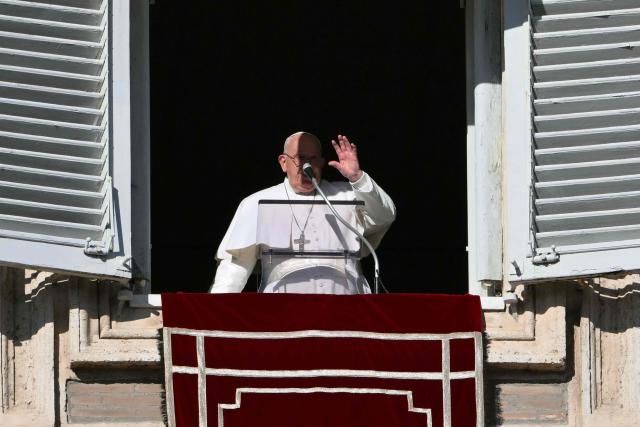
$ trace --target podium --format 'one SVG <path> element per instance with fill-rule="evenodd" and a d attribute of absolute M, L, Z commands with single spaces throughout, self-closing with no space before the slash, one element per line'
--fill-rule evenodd
<path fill-rule="evenodd" d="M 359 270 L 359 261 L 361 257 L 361 243 L 359 238 L 336 218 L 324 201 L 280 200 L 260 200 L 258 204 L 256 243 L 259 249 L 261 265 L 261 282 L 258 292 L 277 293 L 370 293 L 369 287 Z M 357 227 L 358 208 L 365 204 L 361 201 L 336 200 L 332 202 L 337 213 L 353 227 Z"/>
<path fill-rule="evenodd" d="M 481 309 L 478 296 L 407 294 L 367 295 L 233 294 L 175 294 L 162 294 L 167 411 L 169 426 L 216 426 L 220 427 L 259 426 L 404 426 L 483 426 L 482 360 Z"/>

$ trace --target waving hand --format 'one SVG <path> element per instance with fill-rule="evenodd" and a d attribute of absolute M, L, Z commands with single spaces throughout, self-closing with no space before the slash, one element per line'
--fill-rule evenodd
<path fill-rule="evenodd" d="M 337 142 L 333 139 L 331 142 L 335 150 L 338 157 L 338 161 L 330 161 L 328 164 L 336 169 L 346 178 L 351 182 L 355 182 L 361 177 L 363 173 L 359 165 L 356 145 L 349 142 L 347 137 L 343 135 L 338 135 Z"/>

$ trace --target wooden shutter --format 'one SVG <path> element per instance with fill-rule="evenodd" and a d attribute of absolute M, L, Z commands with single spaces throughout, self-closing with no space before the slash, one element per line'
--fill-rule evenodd
<path fill-rule="evenodd" d="M 522 25 L 529 30 L 529 76 L 521 71 L 519 79 L 530 81 L 527 96 L 530 114 L 529 164 L 520 164 L 520 168 L 529 169 L 530 183 L 526 210 L 523 202 L 509 214 L 528 218 L 529 227 L 526 250 L 517 238 L 519 247 L 510 246 L 511 280 L 529 280 L 587 276 L 640 269 L 640 0 L 529 0 L 528 21 Z M 518 150 L 527 150 L 523 144 Z"/>
<path fill-rule="evenodd" d="M 128 213 L 119 211 L 120 205 L 114 198 L 113 181 L 120 182 L 120 197 L 127 196 L 131 183 L 128 176 L 114 176 L 114 153 L 112 95 L 110 68 L 110 0 L 54 0 L 40 1 L 0 0 L 0 263 L 118 277 L 131 277 L 130 250 L 121 226 L 128 221 Z M 117 19 L 128 19 L 128 12 Z M 130 148 L 119 146 L 119 151 Z"/>

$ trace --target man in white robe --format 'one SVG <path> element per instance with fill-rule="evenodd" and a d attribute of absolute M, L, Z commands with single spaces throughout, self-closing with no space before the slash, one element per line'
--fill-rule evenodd
<path fill-rule="evenodd" d="M 357 229 L 376 247 L 395 218 L 395 207 L 391 199 L 368 174 L 360 169 L 356 146 L 350 142 L 346 136 L 340 135 L 331 143 L 338 157 L 338 161 L 329 161 L 329 166 L 336 168 L 349 182 L 329 182 L 321 180 L 322 172 L 325 162 L 322 154 L 320 141 L 314 135 L 304 132 L 298 132 L 286 138 L 283 153 L 277 157 L 282 170 L 286 175 L 284 182 L 250 195 L 241 202 L 216 254 L 219 264 L 210 293 L 230 293 L 242 291 L 260 255 L 260 244 L 257 240 L 258 204 L 259 200 L 281 200 L 314 202 L 320 200 L 311 181 L 302 171 L 303 163 L 310 163 L 320 187 L 331 201 L 360 201 L 365 203 L 357 208 L 355 222 Z M 351 294 L 370 293 L 370 289 L 361 271 L 359 261 L 352 265 L 337 267 L 336 263 L 293 257 L 279 264 L 277 268 L 269 272 L 269 277 L 263 277 L 263 292 Z M 284 237 L 292 250 L 299 241 L 308 242 L 310 248 L 330 231 L 319 209 L 296 213 L 292 206 L 285 229 Z"/>

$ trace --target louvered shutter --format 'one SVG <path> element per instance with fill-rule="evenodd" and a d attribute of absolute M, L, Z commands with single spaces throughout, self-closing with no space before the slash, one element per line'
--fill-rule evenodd
<path fill-rule="evenodd" d="M 526 216 L 529 225 L 525 249 L 521 238 L 517 248 L 510 247 L 511 279 L 528 280 L 546 278 L 586 276 L 640 268 L 640 0 L 530 0 L 528 17 L 529 75 L 520 77 L 530 81 L 528 96 L 530 116 L 530 149 L 527 169 L 531 184 L 526 195 L 527 200 L 511 211 L 510 215 Z M 519 149 L 527 151 L 523 144 Z"/>
<path fill-rule="evenodd" d="M 118 138 L 113 135 L 130 135 L 129 121 L 114 118 L 128 115 L 129 107 L 126 96 L 117 95 L 117 106 L 114 110 L 114 84 L 124 85 L 119 94 L 128 91 L 129 46 L 121 52 L 116 51 L 128 39 L 129 1 L 117 0 L 120 4 L 109 5 L 109 0 L 51 0 L 43 1 L 0 0 L 0 263 L 123 278 L 133 275 L 131 241 L 130 164 L 130 150 L 128 137 Z M 117 79 L 112 71 L 116 66 L 120 70 Z M 112 8 L 119 14 L 111 16 Z"/>

